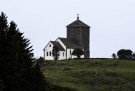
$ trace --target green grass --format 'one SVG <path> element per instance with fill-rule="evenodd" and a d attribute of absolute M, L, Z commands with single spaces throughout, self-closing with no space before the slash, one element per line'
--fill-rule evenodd
<path fill-rule="evenodd" d="M 135 91 L 135 61 L 123 60 L 105 59 L 89 59 L 85 60 L 76 60 L 58 61 L 47 61 L 44 63 L 43 72 L 48 81 L 53 84 L 64 87 L 68 87 L 77 89 L 77 91 Z"/>

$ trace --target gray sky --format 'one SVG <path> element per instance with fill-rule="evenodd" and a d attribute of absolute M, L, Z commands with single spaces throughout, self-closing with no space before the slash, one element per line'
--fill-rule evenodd
<path fill-rule="evenodd" d="M 133 50 L 134 53 L 135 51 L 135 0 L 0 0 L 0 12 L 4 12 L 8 16 L 8 20 L 11 21 L 11 20 L 15 21 L 19 28 L 21 32 L 24 32 L 25 36 L 31 40 L 31 44 L 33 45 L 35 57 L 43 56 L 43 49 L 47 43 L 51 40 L 55 40 L 58 37 L 66 37 L 66 28 L 65 26 L 76 20 L 77 15 L 79 12 L 80 16 L 80 20 L 91 26 L 91 32 L 90 30 L 91 40 L 90 46 L 91 52 L 91 57 L 111 57 L 112 53 L 117 53 L 118 50 L 123 48 L 125 49 L 129 49 Z"/>

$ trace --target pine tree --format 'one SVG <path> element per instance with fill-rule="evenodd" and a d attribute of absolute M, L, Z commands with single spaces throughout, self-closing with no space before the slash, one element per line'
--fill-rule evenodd
<path fill-rule="evenodd" d="M 6 41 L 7 43 L 6 38 L 6 32 L 8 27 L 7 23 L 7 19 L 6 15 L 2 12 L 0 16 L 0 64 L 1 62 L 0 67 L 2 67 L 2 65 L 1 64 L 5 61 L 6 57 Z M 0 69 L 0 73 L 1 71 L 3 69 Z M 1 76 L 0 75 L 0 77 L 1 77 Z"/>
<path fill-rule="evenodd" d="M 4 81 L 8 78 L 5 77 L 7 77 L 7 73 L 8 69 L 6 65 L 9 64 L 5 61 L 7 61 L 7 55 L 6 57 L 7 53 L 6 55 L 7 51 L 7 47 L 5 46 L 7 46 L 6 33 L 6 32 L 8 28 L 7 16 L 2 12 L 0 16 L 0 79 L 3 80 L 3 83 L 4 87 L 6 82 Z"/>
<path fill-rule="evenodd" d="M 24 38 L 23 33 L 19 32 L 19 29 L 17 29 L 17 25 L 12 21 L 10 24 L 9 28 L 7 32 L 7 40 L 8 44 L 7 49 L 7 58 L 8 64 L 11 64 L 6 66 L 10 69 L 9 70 L 8 74 L 9 76 L 7 80 L 8 80 L 6 87 L 6 91 L 21 91 L 23 87 L 25 88 L 24 84 L 25 84 L 27 80 L 24 79 L 26 79 L 26 75 L 27 71 L 29 71 L 31 69 L 32 63 L 31 58 L 32 60 L 32 53 L 29 51 L 33 51 L 31 49 L 30 50 L 31 46 L 29 47 L 29 40 Z"/>
<path fill-rule="evenodd" d="M 40 91 L 44 91 L 44 83 L 45 85 L 44 80 L 44 78 L 41 72 L 40 73 L 40 68 L 36 65 L 37 66 L 33 65 L 32 59 L 33 60 L 32 46 L 28 46 L 30 45 L 30 40 L 26 38 L 24 38 L 23 33 L 20 32 L 18 28 L 17 30 L 17 25 L 13 22 L 11 22 L 10 25 L 9 29 L 7 33 L 8 43 L 9 48 L 8 49 L 8 54 L 9 52 L 8 56 L 9 60 L 11 60 L 14 66 L 10 69 L 13 69 L 15 72 L 12 79 L 14 80 L 14 89 L 13 87 L 12 85 L 11 89 L 12 87 L 14 90 L 11 91 Z"/>
<path fill-rule="evenodd" d="M 46 81 L 43 81 L 44 77 L 42 73 L 42 70 L 41 70 L 39 65 L 38 62 L 32 67 L 32 71 L 30 73 L 29 77 L 29 81 L 31 84 L 30 83 L 31 87 L 30 85 L 31 89 L 28 91 L 45 91 L 45 86 L 47 85 Z"/>
<path fill-rule="evenodd" d="M 35 66 L 32 61 L 33 59 L 33 55 L 32 50 L 33 52 L 32 46 L 30 46 L 30 40 L 24 37 L 23 34 L 24 33 L 21 33 L 17 27 L 17 25 L 12 21 L 10 24 L 10 26 L 8 26 L 7 19 L 6 15 L 3 12 L 0 16 L 0 63 L 1 61 L 0 68 L 0 78 L 4 87 L 4 91 L 45 91 L 45 82 L 44 77 L 40 68 L 37 63 Z"/>

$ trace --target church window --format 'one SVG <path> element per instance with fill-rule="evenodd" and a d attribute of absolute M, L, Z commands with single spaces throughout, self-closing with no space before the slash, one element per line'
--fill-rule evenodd
<path fill-rule="evenodd" d="M 50 57 L 51 55 L 51 50 L 50 52 Z"/>
<path fill-rule="evenodd" d="M 63 55 L 64 57 L 64 53 L 63 51 Z"/>
<path fill-rule="evenodd" d="M 46 54 L 48 57 L 48 52 Z"/>
<path fill-rule="evenodd" d="M 51 43 L 49 46 L 51 47 Z"/>

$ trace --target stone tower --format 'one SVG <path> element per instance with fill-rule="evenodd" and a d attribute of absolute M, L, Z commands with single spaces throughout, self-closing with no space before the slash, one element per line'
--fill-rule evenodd
<path fill-rule="evenodd" d="M 79 19 L 79 14 L 77 17 L 77 20 L 68 25 L 67 26 L 67 38 L 74 39 L 81 45 L 84 50 L 84 58 L 90 58 L 89 43 L 90 43 L 89 38 L 90 40 L 90 26 L 89 26 L 80 20 Z"/>

